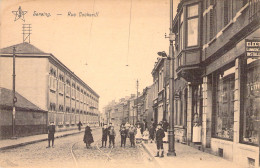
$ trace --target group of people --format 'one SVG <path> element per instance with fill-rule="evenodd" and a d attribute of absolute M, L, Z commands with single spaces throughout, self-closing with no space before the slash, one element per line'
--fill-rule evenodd
<path fill-rule="evenodd" d="M 128 122 L 126 123 L 121 124 L 119 132 L 120 132 L 121 140 L 121 147 L 125 147 L 126 143 L 126 139 L 129 138 L 131 147 L 135 147 L 136 142 L 137 143 L 141 143 L 143 140 L 146 144 L 149 141 L 153 142 L 154 140 L 156 141 L 157 149 L 157 155 L 154 157 L 164 157 L 164 154 L 163 143 L 167 137 L 167 131 L 169 126 L 168 122 L 166 120 L 159 122 L 158 126 L 154 121 L 150 126 L 148 130 L 147 122 L 146 124 L 144 121 L 144 124 L 140 123 L 136 123 L 136 125 L 129 124 Z M 101 148 L 106 147 L 108 138 L 109 138 L 109 147 L 115 147 L 115 142 L 116 132 L 111 122 L 108 127 L 105 123 L 103 126 L 102 131 L 102 144 Z M 85 132 L 83 140 L 86 145 L 87 148 L 90 148 L 91 143 L 95 142 L 94 141 L 92 133 L 92 129 L 90 127 L 88 123 L 85 128 Z M 54 122 L 51 122 L 49 126 L 48 127 L 48 148 L 50 147 L 50 143 L 52 140 L 52 148 L 54 145 L 54 139 L 55 127 Z M 78 125 L 80 131 L 81 129 L 82 124 L 80 121 Z"/>

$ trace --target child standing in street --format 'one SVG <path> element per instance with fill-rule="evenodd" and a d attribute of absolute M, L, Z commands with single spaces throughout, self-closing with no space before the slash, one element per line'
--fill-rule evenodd
<path fill-rule="evenodd" d="M 107 127 L 107 125 L 104 125 L 103 129 L 102 127 L 102 144 L 101 148 L 104 147 L 106 147 L 107 141 L 107 137 L 109 133 L 109 131 Z"/>
<path fill-rule="evenodd" d="M 149 138 L 149 134 L 148 129 L 147 127 L 143 133 L 143 141 L 146 143 L 148 143 Z"/>
<path fill-rule="evenodd" d="M 134 126 L 132 125 L 131 125 L 128 132 L 129 134 L 130 141 L 131 145 L 131 147 L 135 147 L 135 140 L 136 130 Z"/>
<path fill-rule="evenodd" d="M 127 132 L 125 128 L 125 126 L 123 126 L 120 131 L 121 139 L 121 148 L 124 144 L 124 148 L 126 143 Z"/>
<path fill-rule="evenodd" d="M 163 139 L 165 136 L 164 130 L 162 129 L 162 125 L 160 124 L 158 124 L 156 133 L 156 137 L 157 151 L 157 155 L 154 157 L 159 157 L 160 149 L 161 151 L 161 157 L 164 157 L 163 141 Z"/>
<path fill-rule="evenodd" d="M 114 129 L 114 126 L 111 126 L 109 133 L 109 146 L 110 148 L 112 143 L 114 149 L 115 146 L 115 139 L 116 133 Z"/>

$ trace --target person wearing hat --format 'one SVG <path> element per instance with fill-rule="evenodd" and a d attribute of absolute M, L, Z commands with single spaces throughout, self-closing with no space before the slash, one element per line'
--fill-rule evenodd
<path fill-rule="evenodd" d="M 45 148 L 50 148 L 50 141 L 52 141 L 52 147 L 54 147 L 54 141 L 55 127 L 53 120 L 51 123 L 50 121 L 50 125 L 48 127 L 48 146 Z"/>
<path fill-rule="evenodd" d="M 124 148 L 126 143 L 127 132 L 125 126 L 122 126 L 120 130 L 121 140 L 121 148 L 124 144 Z"/>
<path fill-rule="evenodd" d="M 104 144 L 106 148 L 107 141 L 107 137 L 109 133 L 109 131 L 106 124 L 105 123 L 102 129 L 102 144 L 101 148 L 104 147 Z"/>
<path fill-rule="evenodd" d="M 160 149 L 161 151 L 161 157 L 164 157 L 163 141 L 163 139 L 165 136 L 164 130 L 162 128 L 162 124 L 158 124 L 156 133 L 156 137 L 157 151 L 157 155 L 154 157 L 159 157 Z"/>

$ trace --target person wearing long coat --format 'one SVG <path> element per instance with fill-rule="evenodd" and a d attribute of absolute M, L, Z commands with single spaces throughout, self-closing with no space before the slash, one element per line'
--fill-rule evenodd
<path fill-rule="evenodd" d="M 94 141 L 92 134 L 92 130 L 89 126 L 89 125 L 88 123 L 86 127 L 85 128 L 85 132 L 83 140 L 85 144 L 86 142 L 86 147 L 89 148 L 90 148 L 91 143 L 95 142 Z"/>

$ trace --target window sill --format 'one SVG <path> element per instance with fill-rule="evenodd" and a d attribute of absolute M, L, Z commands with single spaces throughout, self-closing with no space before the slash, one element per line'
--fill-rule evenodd
<path fill-rule="evenodd" d="M 233 142 L 233 139 L 224 138 L 215 136 L 212 136 L 212 138 L 223 140 L 231 142 Z"/>
<path fill-rule="evenodd" d="M 55 91 L 57 90 L 55 90 L 51 88 L 50 87 L 50 91 L 53 93 L 57 92 Z"/>
<path fill-rule="evenodd" d="M 222 30 L 223 33 L 229 29 L 233 24 L 233 20 L 231 20 Z"/>
<path fill-rule="evenodd" d="M 208 42 L 208 46 L 209 46 L 214 42 L 216 41 L 216 36 Z"/>

